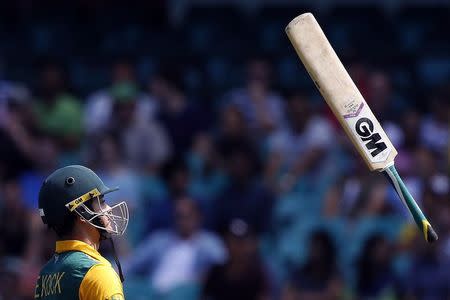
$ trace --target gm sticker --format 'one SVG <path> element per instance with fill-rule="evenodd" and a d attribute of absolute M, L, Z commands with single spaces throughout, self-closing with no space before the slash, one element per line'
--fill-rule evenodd
<path fill-rule="evenodd" d="M 388 138 L 373 114 L 370 110 L 366 103 L 362 102 L 355 113 L 348 114 L 343 116 L 345 121 L 346 121 L 354 135 L 356 136 L 359 143 L 364 151 L 366 158 L 373 163 L 383 162 L 387 159 L 391 151 L 390 142 L 388 142 Z"/>

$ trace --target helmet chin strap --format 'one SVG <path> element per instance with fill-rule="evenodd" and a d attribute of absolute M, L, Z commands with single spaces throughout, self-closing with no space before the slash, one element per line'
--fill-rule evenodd
<path fill-rule="evenodd" d="M 124 277 L 121 266 L 120 262 L 118 258 L 114 243 L 113 239 L 111 237 L 109 238 L 113 253 L 114 259 L 118 269 L 119 275 L 119 277 L 122 283 L 124 282 Z"/>
<path fill-rule="evenodd" d="M 122 283 L 124 282 L 124 277 L 121 266 L 115 247 L 113 239 L 111 233 L 110 233 L 103 229 L 97 228 L 98 231 L 100 235 L 100 241 L 107 240 L 109 240 L 111 245 L 112 250 L 114 259 L 118 269 L 119 275 L 119 277 Z M 99 225 L 103 227 L 107 227 L 105 225 L 100 218 L 97 218 L 92 221 L 98 223 L 95 225 Z"/>

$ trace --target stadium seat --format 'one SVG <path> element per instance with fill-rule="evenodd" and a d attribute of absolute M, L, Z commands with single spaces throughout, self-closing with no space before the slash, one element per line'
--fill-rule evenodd
<path fill-rule="evenodd" d="M 146 176 L 141 177 L 140 187 L 142 191 L 143 197 L 148 204 L 149 205 L 154 205 L 160 202 L 157 202 L 163 199 L 167 196 L 167 189 L 161 178 L 151 175 Z"/>
<path fill-rule="evenodd" d="M 309 218 L 305 216 L 297 222 L 288 228 L 279 233 L 278 248 L 278 253 L 285 268 L 290 269 L 296 266 L 301 265 L 305 261 L 307 253 L 308 238 L 313 229 L 316 228 L 319 222 L 316 218 L 312 217 Z"/>
<path fill-rule="evenodd" d="M 148 300 L 157 299 L 153 291 L 149 282 L 143 278 L 139 278 L 127 277 L 124 286 L 124 292 L 126 300 Z"/>
<path fill-rule="evenodd" d="M 147 86 L 152 75 L 156 73 L 158 65 L 157 64 L 156 60 L 152 57 L 147 56 L 144 56 L 140 57 L 136 66 L 137 76 L 138 74 L 139 81 L 143 83 L 144 86 Z"/>
<path fill-rule="evenodd" d="M 345 249 L 342 253 L 341 265 L 343 266 L 342 270 L 345 270 L 346 274 L 345 275 L 351 283 L 354 283 L 354 263 L 360 254 L 365 243 L 368 237 L 377 233 L 382 235 L 391 241 L 396 239 L 404 221 L 395 216 L 387 216 L 383 217 L 367 217 L 356 220 L 353 224 L 349 223 L 348 229 L 346 236 L 347 243 Z"/>
<path fill-rule="evenodd" d="M 282 230 L 286 227 L 288 227 L 295 224 L 296 220 L 302 219 L 304 216 L 311 215 L 316 215 L 317 212 L 314 208 L 315 203 L 309 198 L 302 194 L 298 193 L 290 193 L 285 195 L 280 196 L 278 200 L 275 202 L 274 213 L 274 221 L 277 227 L 277 230 Z"/>
<path fill-rule="evenodd" d="M 200 293 L 201 292 L 200 285 L 196 283 L 187 283 L 189 284 L 184 284 L 174 288 L 174 289 L 170 290 L 167 294 L 163 296 L 162 300 L 195 300 L 199 299 Z"/>
<path fill-rule="evenodd" d="M 211 84 L 216 88 L 222 88 L 226 86 L 227 80 L 226 80 L 229 75 L 231 63 L 227 58 L 223 57 L 212 57 L 206 61 L 205 65 L 205 69 L 206 77 Z"/>
<path fill-rule="evenodd" d="M 450 78 L 450 56 L 445 57 L 429 57 L 424 59 L 418 63 L 417 69 L 418 75 L 419 73 L 420 80 L 428 86 L 435 86 L 445 82 Z"/>
<path fill-rule="evenodd" d="M 296 55 L 293 48 L 291 52 L 288 56 L 285 56 L 280 59 L 275 67 L 275 72 L 279 81 L 280 86 L 290 89 L 295 88 L 299 89 L 307 87 L 312 86 L 311 81 L 307 73 L 301 65 L 299 59 Z"/>
<path fill-rule="evenodd" d="M 259 37 L 259 49 L 268 54 L 274 54 L 286 52 L 286 49 L 290 49 L 287 47 L 290 47 L 288 38 L 284 31 L 284 28 L 290 20 L 282 20 L 268 23 L 262 23 L 262 27 L 258 33 Z"/>

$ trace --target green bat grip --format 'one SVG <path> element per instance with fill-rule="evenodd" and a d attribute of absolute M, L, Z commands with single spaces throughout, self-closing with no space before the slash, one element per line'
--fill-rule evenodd
<path fill-rule="evenodd" d="M 398 195 L 402 201 L 408 209 L 413 217 L 415 222 L 419 228 L 423 233 L 425 239 L 428 243 L 432 243 L 438 239 L 438 236 L 419 207 L 403 182 L 396 169 L 394 165 L 392 165 L 383 170 L 383 172 L 386 176 L 396 191 Z"/>

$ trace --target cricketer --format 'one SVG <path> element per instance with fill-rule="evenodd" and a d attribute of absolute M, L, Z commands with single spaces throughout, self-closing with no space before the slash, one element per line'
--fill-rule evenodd
<path fill-rule="evenodd" d="M 114 191 L 119 188 L 109 189 L 93 171 L 85 167 L 77 165 L 72 165 L 57 170 L 44 181 L 39 193 L 39 211 L 43 222 L 57 234 L 56 248 L 53 256 L 41 270 L 35 288 L 35 299 L 56 300 L 62 299 L 67 300 L 75 299 L 88 300 L 117 300 L 124 299 L 122 283 L 123 277 L 111 237 L 113 235 L 121 235 L 125 232 L 128 222 L 129 216 L 126 202 L 121 202 L 111 207 L 105 202 L 104 195 Z M 118 268 L 119 276 L 109 262 L 98 251 L 101 240 L 110 240 Z"/>

